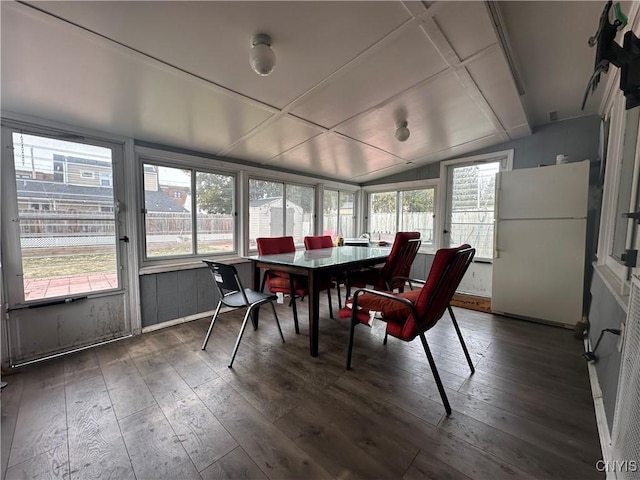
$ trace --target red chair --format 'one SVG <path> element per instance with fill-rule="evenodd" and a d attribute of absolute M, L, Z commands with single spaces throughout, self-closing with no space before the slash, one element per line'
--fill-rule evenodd
<path fill-rule="evenodd" d="M 290 305 L 293 309 L 295 332 L 299 335 L 299 326 L 295 299 L 298 297 L 303 298 L 308 295 L 308 284 L 306 278 L 284 272 L 266 269 L 263 276 L 261 288 L 262 293 L 266 284 L 272 293 L 280 293 L 291 296 Z M 256 239 L 257 247 L 260 255 L 265 255 L 287 253 L 295 253 L 296 249 L 293 237 L 289 236 L 281 237 L 262 237 Z"/>
<path fill-rule="evenodd" d="M 377 290 L 392 291 L 398 288 L 401 293 L 404 289 L 405 280 L 398 277 L 409 277 L 410 270 L 420 245 L 420 232 L 397 232 L 388 259 L 382 267 L 378 267 L 366 269 L 349 273 L 347 280 L 347 298 L 350 294 L 351 287 L 357 287 L 361 288 L 371 285 Z"/>
<path fill-rule="evenodd" d="M 312 250 L 328 248 L 333 248 L 333 241 L 331 237 L 332 236 L 325 235 L 321 236 L 305 236 L 304 239 L 305 248 L 308 250 Z M 340 283 L 344 281 L 344 275 L 332 275 L 327 279 L 325 279 L 324 284 L 329 283 L 329 287 L 327 291 L 329 306 L 330 317 L 334 318 L 333 313 L 331 295 L 331 289 L 334 285 L 337 291 L 339 307 L 341 309 L 341 304 Z"/>
<path fill-rule="evenodd" d="M 395 294 L 368 289 L 359 289 L 354 292 L 351 308 L 345 307 L 340 312 L 341 318 L 350 317 L 351 321 L 346 367 L 350 370 L 355 328 L 358 323 L 369 324 L 369 311 L 381 312 L 386 325 L 386 334 L 404 341 L 409 342 L 419 335 L 447 414 L 451 415 L 451 408 L 426 339 L 425 332 L 433 327 L 443 315 L 448 310 L 472 374 L 475 370 L 451 306 L 450 302 L 458 286 L 475 254 L 475 249 L 466 244 L 456 248 L 442 249 L 437 251 L 427 279 L 421 290 L 414 290 L 403 293 Z"/>

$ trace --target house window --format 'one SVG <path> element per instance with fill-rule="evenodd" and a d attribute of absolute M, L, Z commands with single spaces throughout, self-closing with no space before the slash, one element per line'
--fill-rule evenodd
<path fill-rule="evenodd" d="M 433 246 L 434 232 L 435 187 L 377 192 L 369 194 L 369 218 L 368 227 L 372 240 L 378 240 L 393 241 L 398 231 L 417 231 L 421 233 L 422 246 Z"/>
<path fill-rule="evenodd" d="M 143 180 L 145 203 L 145 250 L 147 259 L 222 253 L 230 253 L 235 251 L 235 219 L 234 210 L 235 188 L 235 176 L 208 172 L 190 168 L 178 168 L 146 163 L 143 166 Z M 144 173 L 155 172 L 157 181 L 149 182 Z M 184 196 L 188 200 L 182 205 L 173 200 Z"/>
<path fill-rule="evenodd" d="M 347 192 L 331 190 L 325 190 L 323 201 L 323 235 L 331 235 L 333 239 L 339 235 L 347 238 L 356 236 L 355 221 L 355 194 L 352 192 Z"/>
<path fill-rule="evenodd" d="M 249 179 L 249 233 L 250 249 L 256 248 L 256 238 L 260 237 L 287 236 L 293 236 L 296 245 L 302 245 L 304 236 L 313 234 L 314 230 L 313 224 L 315 191 L 314 187 L 261 180 L 257 179 Z"/>
<path fill-rule="evenodd" d="M 112 181 L 111 174 L 109 173 L 101 173 L 99 174 L 100 186 L 110 187 L 112 185 Z"/>

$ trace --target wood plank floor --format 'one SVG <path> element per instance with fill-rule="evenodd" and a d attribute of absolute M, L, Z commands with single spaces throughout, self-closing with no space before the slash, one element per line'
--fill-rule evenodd
<path fill-rule="evenodd" d="M 10 385 L 2 391 L 2 479 L 193 479 L 348 479 L 352 478 L 433 479 L 576 479 L 605 478 L 593 467 L 601 455 L 586 365 L 571 331 L 458 308 L 454 309 L 477 369 L 471 376 L 448 315 L 427 335 L 454 412 L 447 418 L 419 341 L 407 344 L 391 338 L 385 347 L 366 327 L 357 327 L 352 371 L 344 368 L 348 329 L 346 321 L 328 319 L 325 300 L 321 303 L 320 357 L 309 357 L 307 326 L 301 321 L 301 335 L 295 335 L 289 307 L 277 305 L 286 343 L 281 342 L 269 311 L 265 311 L 257 332 L 248 327 L 232 370 L 227 366 L 242 317 L 240 311 L 222 314 L 205 353 L 199 349 L 210 320 L 202 319 L 32 366 L 7 379 Z M 299 309 L 304 319 L 306 302 Z"/>

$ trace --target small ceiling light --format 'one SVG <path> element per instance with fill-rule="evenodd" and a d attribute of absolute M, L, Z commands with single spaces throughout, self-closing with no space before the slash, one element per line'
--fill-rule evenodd
<path fill-rule="evenodd" d="M 407 127 L 408 123 L 405 119 L 405 121 L 400 121 L 396 123 L 396 126 L 395 137 L 398 141 L 403 142 L 407 140 L 410 135 L 410 131 Z"/>
<path fill-rule="evenodd" d="M 250 65 L 254 72 L 262 76 L 267 76 L 272 73 L 276 59 L 273 50 L 270 48 L 271 44 L 271 39 L 269 35 L 260 33 L 252 36 L 251 41 Z"/>

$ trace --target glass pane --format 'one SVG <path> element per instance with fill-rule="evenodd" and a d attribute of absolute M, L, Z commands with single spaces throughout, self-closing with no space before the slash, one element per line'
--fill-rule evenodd
<path fill-rule="evenodd" d="M 622 216 L 623 213 L 631 212 L 635 210 L 631 205 L 631 199 L 633 187 L 633 172 L 636 159 L 636 145 L 639 125 L 640 109 L 635 108 L 630 110 L 626 111 L 626 117 L 622 157 L 620 171 L 620 175 L 618 195 L 616 207 L 616 222 L 614 228 L 614 232 L 612 250 L 612 254 L 616 259 L 620 260 L 622 255 L 629 246 L 628 237 L 629 224 L 633 221 Z"/>
<path fill-rule="evenodd" d="M 323 218 L 323 235 L 330 235 L 334 241 L 339 232 L 338 218 L 338 199 L 339 193 L 336 191 L 326 190 L 324 191 Z"/>
<path fill-rule="evenodd" d="M 230 176 L 200 172 L 196 172 L 196 204 L 197 228 L 196 233 L 197 243 L 196 247 L 199 254 L 208 253 L 234 252 L 234 208 L 233 201 L 235 197 L 234 188 L 234 177 Z"/>
<path fill-rule="evenodd" d="M 114 199 L 111 183 L 112 173 L 112 151 L 107 148 L 14 132 L 13 137 L 21 252 L 25 301 L 79 294 L 118 288 Z M 108 179 L 110 186 L 102 186 L 102 179 Z"/>
<path fill-rule="evenodd" d="M 493 258 L 493 234 L 495 198 L 495 178 L 500 166 L 499 161 L 458 167 L 453 168 L 453 175 L 451 199 L 450 239 L 450 245 L 458 245 L 467 243 L 476 248 L 476 257 Z"/>
<path fill-rule="evenodd" d="M 295 245 L 303 245 L 304 236 L 313 235 L 314 231 L 313 217 L 314 215 L 314 207 L 315 189 L 311 187 L 296 185 L 286 185 L 286 235 L 293 236 Z"/>
<path fill-rule="evenodd" d="M 145 217 L 145 230 L 146 252 L 147 257 L 162 257 L 193 254 L 192 237 L 191 190 L 191 172 L 183 169 L 165 167 L 149 164 L 144 164 L 144 195 L 146 212 Z"/>
<path fill-rule="evenodd" d="M 352 238 L 356 236 L 355 227 L 354 211 L 355 195 L 354 193 L 348 193 L 340 192 L 339 195 L 340 202 L 339 217 L 339 233 L 346 238 Z"/>
<path fill-rule="evenodd" d="M 434 188 L 400 192 L 401 211 L 399 231 L 418 231 L 421 235 L 422 245 L 433 245 L 433 228 L 434 206 Z"/>
<path fill-rule="evenodd" d="M 396 192 L 385 192 L 381 193 L 373 193 L 370 197 L 370 216 L 369 220 L 371 240 L 385 240 L 390 242 L 394 240 L 395 234 L 397 230 L 397 211 L 396 207 L 397 201 L 397 196 Z"/>
<path fill-rule="evenodd" d="M 261 237 L 271 237 L 284 235 L 284 219 L 283 210 L 284 206 L 283 197 L 283 184 L 280 183 L 249 179 L 249 234 L 250 248 L 256 248 L 256 238 Z"/>

